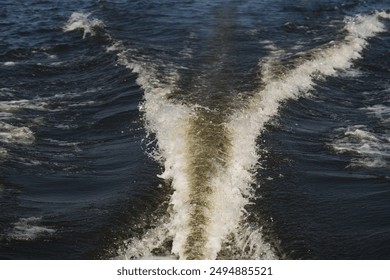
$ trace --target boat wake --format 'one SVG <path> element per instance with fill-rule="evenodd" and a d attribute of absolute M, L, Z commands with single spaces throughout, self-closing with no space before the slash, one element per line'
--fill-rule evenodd
<path fill-rule="evenodd" d="M 269 56 L 259 62 L 259 67 L 263 74 L 260 88 L 256 90 L 231 113 L 231 107 L 226 111 L 220 106 L 206 106 L 200 101 L 184 102 L 179 98 L 175 98 L 175 94 L 180 88 L 181 77 L 176 68 L 166 64 L 163 78 L 159 70 L 160 65 L 152 59 L 137 57 L 132 50 L 126 49 L 120 41 L 111 40 L 107 47 L 107 52 L 115 52 L 119 63 L 138 75 L 138 83 L 144 91 L 144 102 L 139 106 L 144 116 L 145 127 L 157 144 L 151 155 L 164 166 L 164 172 L 158 176 L 168 182 L 173 191 L 167 211 L 150 230 L 146 231 L 141 237 L 126 240 L 124 247 L 120 249 L 118 258 L 153 258 L 164 257 L 184 259 L 270 259 L 278 258 L 271 245 L 265 240 L 261 228 L 252 226 L 247 219 L 246 207 L 253 199 L 256 186 L 255 176 L 263 153 L 256 144 L 264 129 L 265 124 L 277 115 L 284 101 L 309 96 L 317 81 L 330 76 L 335 76 L 352 67 L 354 60 L 359 59 L 370 38 L 385 30 L 382 20 L 390 18 L 387 12 L 377 12 L 370 15 L 359 15 L 345 19 L 344 33 L 346 37 L 339 41 L 334 41 L 310 51 L 310 55 L 305 53 L 297 60 L 292 68 L 281 71 L 278 67 L 278 50 L 270 51 Z M 94 28 L 104 28 L 104 24 L 88 15 L 75 13 L 71 17 L 64 30 L 69 32 L 78 29 L 83 30 L 83 39 L 88 35 L 94 36 Z"/>

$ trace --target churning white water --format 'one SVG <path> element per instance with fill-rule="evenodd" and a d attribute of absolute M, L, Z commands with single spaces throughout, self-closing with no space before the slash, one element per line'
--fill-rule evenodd
<path fill-rule="evenodd" d="M 359 58 L 369 39 L 385 29 L 381 19 L 390 17 L 389 13 L 377 12 L 370 15 L 360 15 L 345 19 L 345 38 L 311 51 L 310 58 L 298 60 L 296 67 L 279 75 L 273 74 L 279 50 L 271 48 L 268 59 L 263 59 L 260 67 L 263 72 L 262 87 L 253 93 L 241 107 L 227 117 L 220 117 L 221 113 L 197 104 L 185 104 L 173 98 L 180 77 L 172 66 L 163 79 L 158 76 L 157 63 L 143 58 L 137 58 L 118 41 L 113 41 L 106 51 L 116 52 L 119 63 L 125 66 L 138 75 L 138 83 L 144 91 L 144 101 L 140 107 L 144 115 L 145 125 L 148 131 L 156 137 L 157 147 L 152 156 L 164 165 L 164 172 L 158 176 L 170 182 L 173 192 L 169 200 L 168 212 L 162 216 L 157 224 L 140 238 L 136 238 L 126 241 L 125 247 L 120 252 L 120 258 L 154 258 L 156 249 L 165 257 L 185 259 L 212 259 L 227 257 L 218 255 L 223 251 L 231 253 L 235 258 L 268 259 L 277 257 L 270 245 L 264 241 L 261 229 L 251 227 L 246 221 L 245 207 L 250 201 L 253 195 L 254 177 L 261 153 L 256 143 L 264 128 L 265 123 L 277 115 L 283 101 L 308 96 L 317 80 L 336 75 L 352 66 L 353 61 Z M 64 30 L 84 29 L 84 37 L 88 34 L 94 35 L 93 26 L 105 26 L 102 22 L 83 14 L 73 14 Z"/>

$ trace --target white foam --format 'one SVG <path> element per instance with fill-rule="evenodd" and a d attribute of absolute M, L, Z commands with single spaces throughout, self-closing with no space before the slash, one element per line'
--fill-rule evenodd
<path fill-rule="evenodd" d="M 12 231 L 8 234 L 8 237 L 19 240 L 32 240 L 44 235 L 50 235 L 57 231 L 54 229 L 49 228 L 41 226 L 38 224 L 42 221 L 41 217 L 30 217 L 28 218 L 21 218 L 17 221 L 19 222 L 14 223 L 14 227 Z"/>
<path fill-rule="evenodd" d="M 69 130 L 76 127 L 77 126 L 73 126 L 66 124 L 57 124 L 53 127 L 63 130 Z"/>
<path fill-rule="evenodd" d="M 82 151 L 80 147 L 78 146 L 82 143 L 80 142 L 74 142 L 64 141 L 53 139 L 48 138 L 44 139 L 41 139 L 55 145 L 59 146 L 60 147 L 68 147 L 73 148 L 74 152 L 76 152 L 78 153 Z"/>
<path fill-rule="evenodd" d="M 95 28 L 98 27 L 102 28 L 104 27 L 104 23 L 100 20 L 92 18 L 92 20 L 90 17 L 91 13 L 84 13 L 74 12 L 70 17 L 67 22 L 63 29 L 66 32 L 74 31 L 80 29 L 84 31 L 83 38 L 84 39 L 88 35 L 94 36 L 96 35 Z"/>
<path fill-rule="evenodd" d="M 0 117 L 10 117 L 14 116 L 14 113 L 19 111 L 26 110 L 42 111 L 55 112 L 63 110 L 64 108 L 75 107 L 80 107 L 89 106 L 97 104 L 97 101 L 91 100 L 83 102 L 73 101 L 72 99 L 80 96 L 83 93 L 70 92 L 66 93 L 57 94 L 47 97 L 38 97 L 30 100 L 26 99 L 4 101 L 0 101 Z M 0 90 L 0 94 L 6 96 L 13 97 L 13 91 L 8 91 L 5 89 L 4 91 Z M 92 88 L 86 91 L 85 93 L 93 93 L 100 89 Z M 56 109 L 53 109 L 55 104 Z"/>
<path fill-rule="evenodd" d="M 181 104 L 172 104 L 166 98 L 167 94 L 171 92 L 172 86 L 166 86 L 156 87 L 152 84 L 156 81 L 149 82 L 149 74 L 144 73 L 138 67 L 139 75 L 139 81 L 143 86 L 145 93 L 145 102 L 142 108 L 146 118 L 147 126 L 150 132 L 155 133 L 158 140 L 159 153 L 155 155 L 156 159 L 164 161 L 164 173 L 159 176 L 167 180 L 172 180 L 172 186 L 175 190 L 171 198 L 172 210 L 172 214 L 169 226 L 168 236 L 172 236 L 173 242 L 172 249 L 172 253 L 182 257 L 183 255 L 185 239 L 188 235 L 189 207 L 187 203 L 190 191 L 188 185 L 188 179 L 186 175 L 187 162 L 186 153 L 186 137 L 188 122 L 191 113 L 191 109 Z"/>
<path fill-rule="evenodd" d="M 44 165 L 46 163 L 47 165 L 47 162 L 40 161 L 35 159 L 29 158 L 18 157 L 17 159 L 19 164 L 22 164 L 26 166 L 37 166 Z M 55 166 L 57 166 L 57 164 L 52 164 Z"/>
<path fill-rule="evenodd" d="M 151 155 L 158 161 L 164 164 L 164 173 L 158 176 L 161 178 L 172 181 L 172 186 L 175 191 L 171 198 L 171 204 L 168 219 L 162 219 L 159 225 L 145 233 L 141 239 L 133 239 L 126 242 L 127 246 L 125 250 L 120 252 L 123 258 L 149 258 L 155 256 L 152 252 L 155 248 L 160 248 L 165 241 L 172 240 L 172 249 L 167 255 L 175 254 L 183 259 L 185 238 L 188 236 L 189 207 L 187 203 L 190 191 L 188 187 L 188 182 L 186 172 L 187 164 L 186 153 L 187 149 L 186 144 L 186 136 L 189 119 L 194 109 L 182 104 L 170 102 L 167 97 L 175 87 L 175 83 L 178 77 L 175 71 L 167 75 L 165 84 L 157 78 L 157 72 L 152 63 L 146 63 L 141 61 L 131 60 L 127 57 L 127 51 L 123 49 L 120 43 L 115 45 L 108 51 L 118 50 L 118 62 L 134 72 L 138 74 L 137 83 L 144 89 L 144 103 L 140 105 L 140 109 L 144 114 L 146 128 L 150 134 L 154 134 L 158 140 L 158 151 L 154 151 Z"/>
<path fill-rule="evenodd" d="M 158 160 L 164 163 L 164 173 L 158 177 L 172 181 L 172 186 L 175 190 L 170 201 L 171 206 L 169 219 L 156 228 L 147 232 L 142 238 L 129 241 L 128 250 L 124 252 L 124 258 L 139 258 L 152 256 L 152 250 L 159 246 L 166 240 L 172 240 L 172 248 L 171 253 L 181 258 L 185 258 L 185 248 L 186 240 L 189 235 L 191 206 L 188 202 L 190 198 L 190 191 L 187 172 L 188 164 L 187 136 L 188 132 L 188 122 L 198 106 L 189 107 L 178 103 L 172 103 L 166 98 L 175 86 L 176 77 L 174 71 L 171 75 L 170 84 L 162 84 L 156 77 L 150 64 L 146 65 L 127 61 L 123 52 L 119 57 L 120 61 L 139 75 L 138 82 L 143 88 L 145 92 L 145 101 L 141 107 L 145 115 L 148 131 L 157 135 L 159 151 L 153 156 Z M 252 176 L 245 170 L 245 166 L 237 166 L 233 162 L 231 168 L 223 170 L 220 174 L 216 174 L 211 184 L 217 189 L 215 195 L 211 198 L 212 206 L 210 217 L 211 222 L 208 231 L 208 239 L 205 250 L 205 259 L 215 259 L 221 247 L 223 241 L 230 233 L 236 233 L 236 243 L 242 242 L 246 237 L 239 237 L 238 231 L 242 232 L 240 221 L 243 208 L 247 204 L 248 186 Z M 245 244 L 253 244 L 254 252 L 258 253 L 256 257 L 272 258 L 273 254 L 268 245 L 261 241 L 261 233 L 252 234 L 252 242 L 247 240 Z M 243 250 L 247 250 L 247 246 L 242 245 Z"/>
<path fill-rule="evenodd" d="M 351 78 L 355 78 L 360 77 L 364 74 L 358 69 L 355 69 L 351 68 L 349 69 L 348 69 L 344 71 L 339 75 L 342 77 Z"/>
<path fill-rule="evenodd" d="M 256 140 L 264 128 L 264 124 L 278 113 L 281 102 L 288 99 L 295 99 L 304 96 L 308 96 L 314 85 L 316 80 L 329 76 L 333 76 L 352 66 L 353 60 L 360 57 L 360 53 L 367 43 L 367 39 L 384 30 L 384 26 L 379 20 L 379 16 L 390 17 L 385 13 L 378 13 L 368 16 L 359 16 L 347 19 L 345 28 L 348 32 L 344 41 L 322 49 L 315 50 L 315 55 L 309 60 L 305 61 L 292 70 L 279 77 L 275 77 L 266 73 L 263 77 L 264 89 L 256 92 L 248 106 L 239 111 L 231 117 L 229 128 L 233 137 L 232 144 L 232 158 L 225 174 L 231 176 L 227 183 L 229 183 L 243 193 L 248 193 L 253 182 L 254 169 L 262 153 L 257 149 Z M 239 213 L 247 201 L 241 198 L 241 202 L 229 204 L 230 209 L 225 213 Z M 271 55 L 269 60 L 264 62 L 263 69 L 267 69 L 268 64 L 273 64 L 272 59 L 278 57 L 278 53 Z M 233 218 L 229 215 L 225 218 L 219 220 L 229 220 Z M 235 197 L 239 202 L 239 196 Z"/>
<path fill-rule="evenodd" d="M 6 66 L 15 66 L 16 64 L 16 62 L 10 61 L 6 61 L 8 62 L 4 62 L 3 65 Z"/>
<path fill-rule="evenodd" d="M 0 143 L 14 144 L 23 145 L 32 145 L 35 141 L 35 135 L 29 127 L 25 126 L 17 126 L 9 124 L 9 119 L 16 119 L 15 112 L 23 110 L 50 111 L 47 107 L 48 107 L 48 103 L 43 99 L 36 98 L 38 99 L 28 100 L 23 99 L 19 100 L 0 101 Z M 14 91 L 8 88 L 0 89 L 0 94 L 10 97 L 14 96 Z M 3 146 L 0 150 L 0 158 L 3 160 L 7 158 L 8 152 Z M 31 125 L 38 124 L 42 124 L 42 118 L 33 118 L 30 120 Z"/>
<path fill-rule="evenodd" d="M 344 41 L 324 49 L 320 49 L 316 50 L 316 55 L 311 59 L 304 62 L 288 73 L 281 77 L 275 78 L 270 76 L 266 76 L 264 89 L 256 93 L 252 101 L 247 108 L 235 114 L 231 119 L 230 127 L 236 137 L 236 142 L 233 146 L 236 150 L 236 155 L 237 159 L 253 159 L 257 158 L 255 140 L 267 121 L 278 112 L 281 102 L 287 99 L 295 99 L 299 97 L 307 95 L 313 88 L 316 79 L 337 75 L 338 71 L 347 69 L 352 66 L 352 61 L 360 57 L 360 53 L 367 43 L 367 39 L 384 30 L 384 25 L 378 20 L 379 16 L 386 17 L 390 16 L 386 13 L 376 13 L 368 16 L 358 16 L 355 18 L 348 18 L 345 29 L 349 31 Z M 252 161 L 246 161 L 239 165 L 249 167 L 253 165 Z M 241 151 L 246 151 L 246 156 L 240 156 Z M 251 149 L 244 148 L 249 146 Z"/>
<path fill-rule="evenodd" d="M 390 18 L 386 12 L 371 15 L 347 18 L 345 28 L 347 35 L 345 40 L 314 51 L 310 59 L 302 61 L 295 69 L 288 71 L 279 77 L 265 73 L 263 77 L 264 87 L 256 92 L 246 107 L 233 114 L 226 125 L 232 139 L 230 156 L 225 167 L 216 172 L 210 183 L 214 188 L 210 198 L 211 204 L 208 214 L 207 237 L 204 253 L 206 259 L 215 259 L 226 244 L 231 240 L 235 248 L 240 248 L 242 258 L 275 258 L 272 248 L 262 239 L 261 230 L 251 228 L 245 221 L 245 207 L 252 196 L 255 168 L 262 155 L 255 142 L 264 128 L 264 124 L 278 113 L 281 102 L 307 95 L 312 90 L 316 80 L 337 74 L 351 67 L 353 60 L 357 59 L 367 43 L 367 39 L 384 30 L 384 25 L 379 21 L 380 17 Z M 188 106 L 170 101 L 167 97 L 174 90 L 177 77 L 174 70 L 165 84 L 159 80 L 152 63 L 129 60 L 125 51 L 118 52 L 118 61 L 139 75 L 137 81 L 144 90 L 145 101 L 140 109 L 144 112 L 147 130 L 155 134 L 158 142 L 158 152 L 153 155 L 164 164 L 165 170 L 159 177 L 172 181 L 174 192 L 170 201 L 171 206 L 168 219 L 155 229 L 147 232 L 143 238 L 129 241 L 128 248 L 123 257 L 147 257 L 152 255 L 152 248 L 160 246 L 167 240 L 172 240 L 172 253 L 181 258 L 186 258 L 185 249 L 186 240 L 190 233 L 190 198 L 189 179 L 187 174 L 188 158 L 187 140 L 189 121 L 195 112 L 195 106 Z M 265 60 L 263 70 L 277 57 L 274 53 L 269 60 Z"/>
<path fill-rule="evenodd" d="M 118 51 L 118 62 L 125 66 L 133 72 L 138 74 L 137 83 L 143 88 L 145 101 L 140 105 L 140 109 L 144 114 L 146 128 L 150 134 L 155 134 L 158 141 L 158 151 L 154 151 L 151 155 L 158 161 L 164 164 L 164 173 L 158 176 L 167 180 L 172 180 L 172 186 L 175 190 L 171 198 L 171 208 L 169 220 L 161 220 L 159 225 L 156 228 L 149 231 L 140 239 L 134 239 L 127 242 L 127 250 L 121 252 L 123 258 L 149 258 L 153 256 L 152 250 L 159 247 L 168 240 L 173 240 L 172 251 L 167 255 L 174 254 L 178 256 L 183 256 L 184 245 L 185 239 L 188 234 L 188 221 L 189 213 L 187 204 L 189 192 L 186 174 L 187 163 L 186 160 L 186 137 L 188 121 L 192 113 L 192 109 L 182 104 L 170 102 L 167 97 L 175 87 L 175 83 L 178 78 L 175 70 L 165 76 L 165 83 L 158 79 L 157 71 L 154 67 L 153 63 L 132 60 L 127 57 L 127 52 L 119 42 L 107 51 Z"/>
<path fill-rule="evenodd" d="M 5 160 L 7 158 L 8 154 L 7 150 L 1 147 L 0 148 L 0 162 Z"/>
<path fill-rule="evenodd" d="M 370 132 L 366 126 L 360 125 L 356 125 L 336 130 L 336 134 L 341 132 L 343 134 L 339 138 L 334 140 L 331 146 L 335 152 L 343 154 L 349 154 L 353 156 L 350 167 L 363 166 L 361 167 L 376 168 L 386 167 L 389 165 L 390 153 L 390 137 L 387 135 L 382 135 Z"/>
<path fill-rule="evenodd" d="M 38 100 L 22 100 L 1 101 L 0 102 L 0 110 L 3 112 L 12 112 L 19 111 L 25 109 L 27 109 L 39 111 L 48 111 L 47 107 L 48 105 L 46 102 Z"/>
<path fill-rule="evenodd" d="M 152 252 L 157 249 L 161 250 L 163 248 L 164 244 L 170 236 L 169 233 L 169 224 L 170 226 L 169 217 L 165 216 L 161 218 L 159 225 L 149 230 L 140 238 L 136 238 L 129 240 L 125 242 L 125 248 L 119 252 L 118 258 L 133 259 L 150 259 L 156 257 Z M 170 249 L 167 248 L 163 256 L 171 256 Z"/>
<path fill-rule="evenodd" d="M 35 137 L 32 131 L 27 127 L 17 127 L 0 121 L 0 142 L 14 144 L 22 144 L 27 145 L 31 144 L 35 141 Z"/>
<path fill-rule="evenodd" d="M 373 114 L 379 119 L 386 123 L 390 122 L 390 107 L 382 104 L 378 104 L 378 105 L 371 106 L 363 109 L 371 114 Z"/>
<path fill-rule="evenodd" d="M 239 220 L 239 215 L 243 215 L 242 209 L 249 201 L 244 197 L 250 197 L 250 186 L 254 181 L 255 167 L 261 157 L 261 151 L 257 149 L 256 141 L 264 128 L 264 124 L 278 113 L 281 102 L 290 99 L 294 99 L 304 96 L 308 96 L 314 85 L 316 80 L 338 74 L 340 70 L 348 69 L 352 65 L 352 61 L 360 57 L 360 53 L 367 43 L 367 39 L 384 30 L 384 25 L 379 21 L 379 17 L 389 17 L 388 13 L 377 13 L 367 16 L 359 16 L 347 19 L 345 28 L 348 32 L 344 41 L 322 49 L 314 50 L 314 56 L 309 60 L 302 61 L 296 68 L 278 77 L 268 74 L 269 63 L 273 63 L 275 57 L 279 56 L 278 49 L 261 68 L 265 71 L 263 78 L 264 88 L 256 92 L 246 108 L 241 109 L 231 116 L 228 126 L 232 136 L 232 157 L 223 177 L 218 179 L 222 181 L 223 188 L 218 189 L 215 195 L 226 198 L 215 200 L 219 205 L 220 212 L 214 215 L 218 225 L 215 225 L 215 244 L 220 243 L 229 231 L 232 231 Z M 272 252 L 268 252 L 268 256 L 273 256 Z"/>

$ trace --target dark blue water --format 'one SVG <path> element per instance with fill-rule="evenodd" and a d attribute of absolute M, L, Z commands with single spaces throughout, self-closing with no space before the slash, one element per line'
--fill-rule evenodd
<path fill-rule="evenodd" d="M 387 1 L 236 1 L 43 1 L 16 1 L 0 0 L 0 188 L 0 259 L 92 259 L 153 257 L 242 259 L 273 258 L 303 259 L 390 259 L 390 97 L 390 24 Z M 238 221 L 225 229 L 216 222 L 215 207 L 228 214 L 219 214 L 221 222 Z M 242 112 L 249 121 L 233 125 Z M 227 201 L 237 207 L 238 211 L 223 208 Z M 265 119 L 250 117 L 263 110 Z M 254 135 L 254 141 L 245 140 L 247 135 Z M 336 71 L 327 73 L 327 65 Z M 247 159 L 255 153 L 255 161 Z M 357 34 L 351 28 L 358 25 Z M 242 149 L 241 157 L 234 153 Z"/>

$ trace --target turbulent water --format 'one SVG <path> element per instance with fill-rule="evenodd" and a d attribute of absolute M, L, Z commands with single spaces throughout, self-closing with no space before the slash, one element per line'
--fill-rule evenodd
<path fill-rule="evenodd" d="M 54 1 L 37 0 L 19 1 L 1 0 L 0 11 L 0 72 L 0 259 L 386 259 L 390 258 L 390 91 L 390 5 L 382 0 L 216 1 L 137 1 Z"/>

